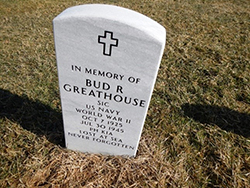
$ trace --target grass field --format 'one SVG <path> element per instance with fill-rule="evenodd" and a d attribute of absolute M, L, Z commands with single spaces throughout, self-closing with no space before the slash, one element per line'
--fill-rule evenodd
<path fill-rule="evenodd" d="M 125 187 L 191 187 L 195 188 L 202 187 L 250 187 L 250 60 L 250 0 L 149 0 L 93 1 L 49 0 L 0 0 L 0 134 L 0 187 Z M 165 27 L 167 31 L 166 45 L 162 61 L 136 158 L 117 157 L 87 154 L 66 150 L 64 146 L 64 141 L 56 64 L 52 26 L 52 19 L 68 7 L 86 3 L 103 3 L 117 5 L 132 9 L 152 18 Z"/>

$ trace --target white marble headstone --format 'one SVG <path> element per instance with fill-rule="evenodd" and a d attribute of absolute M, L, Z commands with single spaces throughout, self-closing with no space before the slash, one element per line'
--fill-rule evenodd
<path fill-rule="evenodd" d="M 65 10 L 53 20 L 55 44 L 59 78 L 59 82 L 63 116 L 66 145 L 67 148 L 84 152 L 114 155 L 122 155 L 135 156 L 146 116 L 162 55 L 164 50 L 166 33 L 164 27 L 151 19 L 141 14 L 131 10 L 111 5 L 90 4 L 72 7 Z"/>

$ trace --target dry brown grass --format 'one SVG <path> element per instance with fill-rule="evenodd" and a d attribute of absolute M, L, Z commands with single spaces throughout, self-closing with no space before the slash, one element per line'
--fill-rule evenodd
<path fill-rule="evenodd" d="M 156 158 L 156 156 L 161 156 L 157 148 L 152 143 L 153 139 L 149 136 L 148 140 L 143 139 L 142 142 L 138 157 L 136 158 L 113 157 L 109 156 L 91 155 L 81 154 L 74 152 L 61 151 L 58 155 L 50 160 L 48 165 L 41 169 L 36 171 L 31 178 L 29 177 L 27 181 L 29 186 L 48 186 L 59 185 L 63 187 L 78 187 L 80 186 L 93 187 L 147 187 L 164 186 L 166 179 L 169 179 L 171 184 L 176 185 L 175 180 L 172 180 L 171 177 L 178 176 L 177 172 L 173 169 L 173 166 L 162 158 Z"/>
<path fill-rule="evenodd" d="M 0 130 L 1 134 L 0 151 L 0 187 L 195 187 L 250 187 L 250 133 L 249 129 L 250 121 L 250 40 L 250 2 L 246 0 L 186 0 L 180 1 L 176 0 L 145 0 L 135 1 L 131 0 L 113 1 L 90 1 L 14 0 L 10 1 L 2 0 L 0 4 L 0 71 Z M 63 146 L 64 142 L 59 97 L 56 64 L 53 41 L 52 22 L 53 18 L 68 7 L 86 3 L 106 3 L 118 5 L 135 10 L 152 18 L 164 26 L 167 31 L 167 38 L 165 50 L 154 92 L 139 147 L 137 156 L 133 158 L 87 154 L 66 150 Z"/>

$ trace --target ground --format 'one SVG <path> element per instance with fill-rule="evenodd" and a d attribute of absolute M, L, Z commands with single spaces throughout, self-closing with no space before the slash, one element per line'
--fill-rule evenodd
<path fill-rule="evenodd" d="M 145 0 L 97 1 L 21 0 L 1 0 L 0 21 L 0 126 L 1 137 L 0 148 L 0 187 L 141 187 L 249 187 L 250 181 L 250 67 L 249 59 L 250 55 L 250 2 L 246 0 L 167 0 Z M 167 36 L 165 49 L 136 158 L 86 154 L 65 149 L 54 45 L 52 23 L 53 18 L 68 7 L 87 3 L 103 3 L 117 5 L 137 11 L 155 20 L 166 28 Z"/>

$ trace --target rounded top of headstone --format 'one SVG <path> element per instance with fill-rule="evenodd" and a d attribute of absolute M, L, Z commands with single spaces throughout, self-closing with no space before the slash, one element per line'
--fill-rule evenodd
<path fill-rule="evenodd" d="M 65 10 L 54 19 L 54 23 L 55 22 L 62 20 L 76 18 L 84 18 L 82 19 L 91 18 L 100 18 L 114 21 L 123 23 L 138 29 L 142 30 L 152 37 L 159 41 L 165 41 L 166 33 L 165 28 L 155 21 L 148 17 L 135 11 L 129 9 L 116 6 L 112 5 L 98 4 L 87 4 L 85 5 L 81 5 L 68 8 Z"/>

